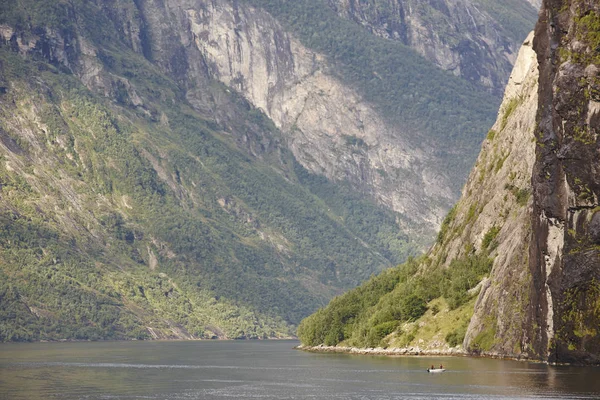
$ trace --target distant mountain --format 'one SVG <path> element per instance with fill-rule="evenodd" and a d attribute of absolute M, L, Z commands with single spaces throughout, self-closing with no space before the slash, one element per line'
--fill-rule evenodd
<path fill-rule="evenodd" d="M 538 105 L 538 69 L 531 36 L 523 46 L 506 90 L 506 94 L 496 122 L 488 134 L 474 168 L 463 191 L 462 197 L 443 222 L 437 241 L 428 254 L 385 272 L 357 288 L 335 299 L 325 308 L 303 321 L 299 328 L 299 335 L 303 343 L 366 347 L 417 347 L 424 350 L 451 351 L 453 347 L 462 344 L 469 325 L 473 319 L 474 307 L 479 292 L 494 290 L 494 304 L 509 302 L 505 307 L 509 311 L 502 322 L 508 324 L 527 307 L 522 296 L 500 296 L 501 285 L 490 285 L 490 272 L 495 271 L 498 280 L 510 280 L 513 284 L 527 280 L 527 237 L 530 233 L 531 173 L 535 159 L 535 117 Z M 486 309 L 480 315 L 484 319 L 496 310 Z M 479 337 L 472 345 L 478 346 Z M 334 323 L 323 322 L 332 318 Z"/>
<path fill-rule="evenodd" d="M 521 42 L 532 28 L 537 16 L 537 10 L 524 0 L 472 0 L 466 1 L 434 0 L 419 1 L 407 0 L 362 1 L 352 0 L 328 0 L 328 4 L 342 16 L 363 26 L 375 35 L 400 42 L 410 47 L 437 66 L 469 81 L 490 89 L 494 94 L 502 95 Z"/>

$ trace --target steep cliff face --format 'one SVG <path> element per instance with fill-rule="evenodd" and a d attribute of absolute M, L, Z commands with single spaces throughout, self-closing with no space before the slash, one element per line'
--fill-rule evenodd
<path fill-rule="evenodd" d="M 598 176 L 598 138 L 600 102 L 598 95 L 599 59 L 598 54 L 600 19 L 600 8 L 596 2 L 574 1 L 545 1 L 541 11 L 534 44 L 540 68 L 539 89 L 535 136 L 535 162 L 527 167 L 532 176 L 533 202 L 529 217 L 531 236 L 517 235 L 523 242 L 520 250 L 521 260 L 515 273 L 494 269 L 492 277 L 505 279 L 480 295 L 465 343 L 468 350 L 477 350 L 476 339 L 486 335 L 495 337 L 489 351 L 505 355 L 531 357 L 554 362 L 598 363 L 600 350 L 598 332 L 599 274 L 597 223 L 599 185 Z"/>
<path fill-rule="evenodd" d="M 531 232 L 531 176 L 535 158 L 535 132 L 538 103 L 538 64 L 532 46 L 533 35 L 529 35 L 521 48 L 496 122 L 488 134 L 474 168 L 464 188 L 462 197 L 444 221 L 436 243 L 427 255 L 371 280 L 360 288 L 337 299 L 326 308 L 302 322 L 298 331 L 303 343 L 313 345 L 322 343 L 354 347 L 386 347 L 388 354 L 456 352 L 489 353 L 522 356 L 533 342 L 528 325 L 529 290 L 533 281 L 528 266 L 528 251 Z M 321 333 L 316 326 L 320 324 L 334 326 Z M 341 327 L 335 334 L 331 333 L 339 322 Z"/>
<path fill-rule="evenodd" d="M 206 91 L 207 79 L 216 79 L 242 95 L 269 117 L 282 132 L 285 144 L 304 167 L 333 181 L 350 183 L 356 190 L 369 196 L 400 214 L 399 224 L 418 241 L 427 242 L 458 193 L 463 178 L 473 162 L 481 133 L 490 124 L 496 98 L 458 79 L 453 79 L 405 47 L 371 49 L 372 43 L 357 35 L 355 43 L 340 41 L 339 36 L 356 34 L 346 26 L 329 32 L 305 31 L 301 43 L 291 25 L 303 6 L 252 0 L 237 2 L 226 0 L 212 1 L 186 0 L 184 1 L 136 2 L 136 10 L 125 13 L 107 3 L 102 7 L 120 23 L 124 36 L 139 35 L 128 40 L 145 55 L 186 87 L 186 97 L 196 109 L 219 115 L 225 113 L 226 105 L 210 106 L 215 97 Z M 384 58 L 387 54 L 374 57 L 369 53 L 392 51 L 396 55 L 380 65 L 364 64 L 364 58 Z M 313 11 L 329 15 L 318 24 L 340 23 L 331 20 L 325 3 L 309 2 Z M 456 24 L 456 15 L 448 16 Z"/>
<path fill-rule="evenodd" d="M 528 343 L 528 331 L 523 329 L 527 320 L 528 295 L 527 291 L 532 278 L 527 267 L 528 241 L 531 233 L 530 222 L 531 196 L 530 179 L 535 156 L 534 132 L 538 100 L 538 65 L 532 46 L 533 35 L 529 35 L 522 47 L 518 59 L 508 84 L 498 120 L 489 133 L 473 171 L 463 191 L 463 196 L 456 207 L 456 218 L 447 226 L 446 241 L 433 248 L 433 253 L 441 254 L 449 266 L 451 260 L 467 255 L 469 251 L 480 252 L 490 250 L 489 255 L 494 259 L 490 277 L 480 283 L 480 294 L 474 306 L 475 312 L 468 327 L 464 343 L 466 349 L 475 352 L 486 352 L 493 351 L 508 355 L 521 354 L 522 343 Z M 481 340 L 492 337 L 492 342 Z"/>
<path fill-rule="evenodd" d="M 537 15 L 536 10 L 523 0 L 511 0 L 498 2 L 478 1 L 456 1 L 450 0 L 436 1 L 388 0 L 384 1 L 327 0 L 339 14 L 364 26 L 375 34 L 388 39 L 397 40 L 409 46 L 440 67 L 468 80 L 484 86 L 501 95 L 515 60 L 520 44 L 532 27 Z"/>
<path fill-rule="evenodd" d="M 496 239 L 499 243 L 490 280 L 483 284 L 464 342 L 465 349 L 471 352 L 540 359 L 555 362 L 597 363 L 600 348 L 598 344 L 598 251 L 594 217 L 598 211 L 598 71 L 598 48 L 599 6 L 594 2 L 572 1 L 546 1 L 542 8 L 534 42 L 540 73 L 532 74 L 518 87 L 509 84 L 503 109 L 515 116 L 524 113 L 518 123 L 511 128 L 519 135 L 510 141 L 516 146 L 508 152 L 502 167 L 511 169 L 509 180 L 505 179 L 496 185 L 523 196 L 523 207 L 513 204 L 506 208 L 494 206 L 491 216 L 485 214 L 490 202 L 481 211 L 475 225 L 487 223 L 507 214 L 513 217 L 492 224 L 501 228 Z M 474 175 L 482 172 L 481 159 L 486 157 L 486 143 L 463 197 L 471 207 L 479 207 L 481 200 L 468 195 L 478 190 L 489 190 L 497 197 L 503 192 L 485 188 L 486 181 L 476 182 Z M 511 118 L 502 118 L 501 126 L 511 127 Z M 475 239 L 462 237 L 458 243 L 477 243 Z M 539 87 L 539 95 L 532 94 L 529 88 Z M 517 67 L 512 77 L 520 74 Z"/>
<path fill-rule="evenodd" d="M 539 9 L 540 8 L 542 4 L 542 0 L 525 0 L 527 1 L 533 6 L 537 9 Z"/>
<path fill-rule="evenodd" d="M 600 5 L 594 1 L 559 1 L 547 0 L 543 6 L 540 21 L 537 25 L 535 47 L 540 63 L 540 103 L 538 111 L 539 128 L 536 133 L 537 144 L 536 151 L 537 159 L 533 170 L 534 206 L 532 218 L 533 230 L 529 263 L 534 280 L 532 293 L 536 307 L 531 311 L 534 321 L 540 328 L 534 347 L 540 356 L 556 362 L 580 361 L 597 363 L 600 359 L 599 307 L 600 301 L 599 281 L 600 271 L 598 229 L 599 214 L 600 177 L 599 172 L 600 84 Z"/>

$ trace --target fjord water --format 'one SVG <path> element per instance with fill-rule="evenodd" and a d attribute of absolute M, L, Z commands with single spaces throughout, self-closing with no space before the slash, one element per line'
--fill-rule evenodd
<path fill-rule="evenodd" d="M 8 344 L 0 344 L 0 399 L 59 399 L 262 399 L 514 399 L 543 398 L 600 399 L 600 368 L 555 367 L 542 364 L 473 358 L 356 356 L 341 354 L 317 354 L 294 350 L 295 341 L 205 341 L 201 342 L 99 342 Z M 441 363 L 449 370 L 442 374 L 427 374 L 426 367 Z"/>

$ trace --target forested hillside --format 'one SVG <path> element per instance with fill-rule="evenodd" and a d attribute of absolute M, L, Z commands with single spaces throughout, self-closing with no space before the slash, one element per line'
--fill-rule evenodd
<path fill-rule="evenodd" d="M 537 10 L 525 0 L 468 0 L 464 1 L 430 0 L 417 1 L 413 0 L 327 0 L 327 2 L 339 15 L 360 25 L 366 30 L 379 37 L 403 43 L 440 68 L 451 72 L 455 75 L 484 88 L 498 96 L 502 95 L 505 86 L 521 42 L 532 28 L 537 16 Z"/>
<path fill-rule="evenodd" d="M 519 329 L 520 318 L 526 313 L 529 272 L 526 265 L 527 253 L 526 245 L 530 227 L 527 213 L 531 206 L 531 171 L 535 156 L 534 128 L 537 105 L 538 73 L 531 35 L 523 45 L 495 124 L 488 134 L 476 164 L 463 191 L 463 196 L 447 215 L 438 234 L 437 241 L 428 253 L 370 279 L 367 283 L 336 298 L 326 307 L 302 321 L 297 333 L 304 344 L 314 346 L 322 344 L 355 347 L 413 348 L 415 352 L 488 352 L 498 342 L 495 334 L 502 332 L 514 347 L 527 351 L 523 342 L 528 334 Z M 499 322 L 500 327 L 495 327 L 495 317 Z"/>
<path fill-rule="evenodd" d="M 0 152 L 0 258 L 1 340 L 244 337 L 279 337 L 293 335 L 296 322 L 333 296 L 413 252 L 409 238 L 398 233 L 398 215 L 374 204 L 343 184 L 335 185 L 306 171 L 283 145 L 278 131 L 262 113 L 218 83 L 206 78 L 204 107 L 188 103 L 183 86 L 130 47 L 98 4 L 86 1 L 20 1 L 2 4 L 0 63 Z"/>

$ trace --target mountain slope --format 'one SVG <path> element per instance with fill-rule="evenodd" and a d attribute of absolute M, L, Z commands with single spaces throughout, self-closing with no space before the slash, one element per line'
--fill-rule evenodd
<path fill-rule="evenodd" d="M 415 245 L 399 232 L 398 215 L 377 205 L 344 184 L 336 185 L 305 170 L 283 144 L 281 134 L 263 114 L 209 76 L 201 62 L 187 64 L 180 58 L 160 58 L 160 50 L 149 45 L 137 6 L 132 2 L 24 1 L 2 5 L 0 25 L 0 189 L 0 297 L 2 301 L 0 336 L 2 340 L 133 338 L 279 337 L 293 335 L 295 323 L 333 296 L 412 252 Z M 127 36 L 113 11 L 132 17 Z M 193 71 L 193 83 L 179 73 L 185 68 Z"/>
<path fill-rule="evenodd" d="M 536 328 L 533 344 L 536 354 L 553 362 L 582 362 L 599 364 L 600 360 L 599 305 L 600 254 L 598 228 L 600 205 L 599 143 L 600 123 L 600 3 L 593 1 L 551 1 L 544 1 L 542 17 L 536 28 L 536 41 L 534 45 L 540 61 L 540 102 L 538 110 L 538 123 L 536 157 L 532 181 L 535 199 L 532 216 L 532 228 L 534 233 L 530 242 L 530 266 L 533 276 L 533 299 L 540 307 L 531 310 L 532 325 Z"/>
<path fill-rule="evenodd" d="M 490 125 L 497 100 L 487 92 L 441 70 L 404 45 L 373 36 L 352 22 L 342 19 L 322 1 L 278 1 L 248 0 L 240 2 L 221 1 L 206 3 L 201 12 L 187 13 L 187 19 L 195 38 L 195 44 L 206 59 L 210 73 L 263 110 L 281 130 L 295 156 L 310 171 L 336 181 L 347 181 L 357 190 L 368 194 L 381 203 L 403 214 L 408 221 L 404 229 L 415 238 L 425 226 L 428 231 L 424 236 L 430 238 L 458 192 L 460 179 L 472 164 L 481 132 Z"/>
<path fill-rule="evenodd" d="M 22 0 L 0 3 L 0 106 L 2 247 L 2 340 L 176 337 L 278 337 L 290 335 L 298 321 L 334 296 L 422 248 L 457 194 L 460 178 L 472 160 L 483 127 L 489 125 L 494 99 L 488 92 L 436 68 L 408 47 L 373 36 L 333 12 L 322 2 L 254 2 L 186 0 Z"/>
<path fill-rule="evenodd" d="M 345 182 L 358 191 L 401 214 L 401 229 L 420 243 L 429 243 L 443 216 L 458 195 L 461 183 L 475 158 L 482 132 L 491 125 L 498 98 L 479 87 L 440 69 L 403 44 L 376 37 L 355 24 L 340 17 L 323 1 L 246 0 L 241 2 L 233 1 L 175 0 L 144 1 L 101 3 L 103 11 L 114 20 L 119 31 L 135 49 L 185 87 L 186 97 L 196 108 L 214 111 L 199 88 L 207 77 L 220 81 L 240 94 L 269 117 L 281 131 L 283 140 L 301 165 L 311 172 L 337 182 Z M 447 21 L 457 26 L 462 25 L 459 17 L 453 14 Z M 508 10 L 506 4 L 494 8 Z M 520 20 L 521 29 L 528 17 Z"/>

